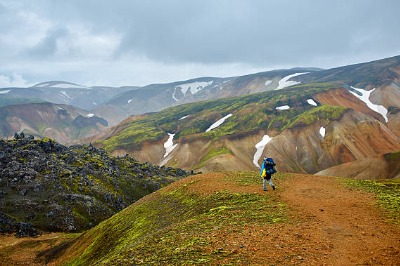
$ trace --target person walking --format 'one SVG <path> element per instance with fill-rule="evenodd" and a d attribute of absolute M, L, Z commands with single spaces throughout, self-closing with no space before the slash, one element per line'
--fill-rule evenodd
<path fill-rule="evenodd" d="M 263 190 L 266 191 L 267 191 L 267 187 L 266 183 L 268 182 L 269 184 L 272 188 L 274 190 L 276 189 L 275 185 L 272 180 L 272 175 L 277 172 L 275 168 L 276 164 L 273 160 L 274 159 L 270 158 L 264 157 L 262 165 L 260 172 L 260 174 L 263 179 Z"/>

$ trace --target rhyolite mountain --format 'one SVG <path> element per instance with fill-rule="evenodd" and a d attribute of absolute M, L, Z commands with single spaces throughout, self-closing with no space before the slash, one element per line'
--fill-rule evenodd
<path fill-rule="evenodd" d="M 66 147 L 50 139 L 34 140 L 18 135 L 16 140 L 0 140 L 0 233 L 11 233 L 16 231 L 20 235 L 34 235 L 38 232 L 32 228 L 47 231 L 60 231 L 77 232 L 90 228 L 136 201 L 140 198 L 189 174 L 184 170 L 167 167 L 161 167 L 146 163 L 141 163 L 129 156 L 124 156 L 119 158 L 109 156 L 104 150 L 95 148 L 91 145 L 77 145 Z M 21 227 L 26 229 L 21 232 Z"/>
<path fill-rule="evenodd" d="M 23 132 L 38 138 L 45 136 L 65 144 L 70 144 L 75 142 L 79 139 L 88 137 L 99 133 L 108 127 L 108 121 L 89 112 L 70 105 L 56 104 L 45 102 L 39 102 L 28 103 L 24 101 L 19 104 L 13 104 L 0 107 L 0 136 L 4 139 L 11 139 L 16 132 Z"/>
<path fill-rule="evenodd" d="M 162 84 L 153 84 L 140 88 L 124 92 L 114 97 L 106 103 L 96 106 L 93 111 L 100 116 L 110 121 L 120 121 L 130 116 L 159 111 L 169 107 L 194 102 L 231 97 L 284 88 L 297 83 L 294 81 L 288 81 L 291 77 L 306 73 L 309 73 L 320 70 L 313 68 L 297 68 L 288 70 L 277 70 L 241 76 L 225 78 L 209 77 L 205 77 L 170 83 Z"/>
<path fill-rule="evenodd" d="M 309 73 L 320 70 L 315 68 L 298 68 L 287 70 L 277 70 L 242 76 L 225 78 L 211 77 L 205 77 L 176 82 L 161 84 L 153 84 L 142 87 L 129 86 L 121 87 L 112 87 L 100 86 L 88 87 L 68 82 L 58 81 L 43 82 L 28 88 L 0 88 L 0 105 L 12 105 L 10 104 L 41 101 L 74 106 L 87 111 L 105 119 L 111 125 L 117 124 L 129 116 L 159 111 L 166 108 L 186 103 L 236 96 L 283 88 L 298 83 L 294 81 L 287 81 L 292 77 L 304 73 Z"/>
<path fill-rule="evenodd" d="M 136 89 L 138 87 L 116 87 L 98 86 L 88 87 L 69 82 L 59 81 L 51 81 L 47 82 L 43 82 L 30 87 L 24 88 L 17 87 L 5 88 L 0 89 L 0 99 L 4 96 L 15 98 L 35 99 L 39 99 L 43 101 L 59 104 L 71 105 L 86 110 L 91 110 L 98 105 L 108 101 L 108 100 L 122 92 Z"/>
<path fill-rule="evenodd" d="M 400 56 L 391 58 L 328 70 L 310 71 L 306 73 L 292 71 L 276 83 L 293 85 L 283 90 L 284 85 L 263 92 L 248 94 L 242 88 L 240 96 L 181 105 L 163 110 L 159 112 L 130 117 L 118 125 L 98 136 L 96 144 L 115 154 L 130 153 L 140 161 L 147 161 L 158 164 L 205 171 L 231 170 L 256 170 L 262 156 L 271 156 L 276 160 L 280 171 L 316 173 L 334 166 L 400 150 Z M 272 84 L 262 77 L 263 87 Z M 243 87 L 248 87 L 251 82 L 243 82 Z"/>

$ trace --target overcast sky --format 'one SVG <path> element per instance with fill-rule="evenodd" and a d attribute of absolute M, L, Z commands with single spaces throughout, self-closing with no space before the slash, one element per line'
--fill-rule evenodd
<path fill-rule="evenodd" d="M 61 80 L 86 85 L 143 85 L 189 79 L 204 76 L 226 77 L 276 69 L 298 67 L 314 67 L 329 68 L 400 55 L 400 0 L 394 0 L 139 0 L 0 0 L 0 87 L 31 85 L 42 81 Z"/>

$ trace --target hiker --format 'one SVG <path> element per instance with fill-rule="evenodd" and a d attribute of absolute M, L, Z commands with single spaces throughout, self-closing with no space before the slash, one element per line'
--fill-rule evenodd
<path fill-rule="evenodd" d="M 276 173 L 275 165 L 276 165 L 272 158 L 268 158 L 264 157 L 261 169 L 260 174 L 263 179 L 263 187 L 264 191 L 268 191 L 267 190 L 266 182 L 267 184 L 267 181 L 274 191 L 276 188 L 271 178 L 272 176 L 272 174 Z"/>

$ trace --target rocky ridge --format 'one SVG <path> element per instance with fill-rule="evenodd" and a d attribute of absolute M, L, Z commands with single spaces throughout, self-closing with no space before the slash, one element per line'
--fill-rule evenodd
<path fill-rule="evenodd" d="M 7 233 L 15 232 L 20 235 L 38 235 L 37 229 L 47 231 L 62 231 L 75 232 L 88 229 L 126 207 L 140 198 L 164 186 L 189 174 L 186 170 L 155 166 L 149 163 L 140 163 L 130 156 L 116 157 L 111 157 L 102 149 L 98 149 L 90 145 L 76 145 L 67 147 L 47 138 L 37 140 L 17 135 L 17 139 L 11 140 L 0 140 L 0 233 Z M 21 228 L 26 228 L 19 233 Z"/>

